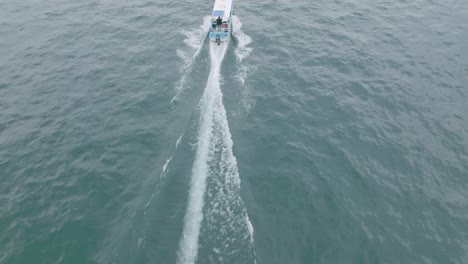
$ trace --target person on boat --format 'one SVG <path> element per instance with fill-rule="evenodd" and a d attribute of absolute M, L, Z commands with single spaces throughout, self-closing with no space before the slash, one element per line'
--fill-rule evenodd
<path fill-rule="evenodd" d="M 222 25 L 222 18 L 220 17 L 218 17 L 216 21 L 217 26 L 219 29 Z"/>

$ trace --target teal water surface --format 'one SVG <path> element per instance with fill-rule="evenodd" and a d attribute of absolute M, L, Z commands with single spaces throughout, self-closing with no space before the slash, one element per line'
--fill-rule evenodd
<path fill-rule="evenodd" d="M 221 47 L 210 44 L 206 37 L 213 0 L 177 2 L 136 0 L 22 1 L 0 1 L 0 200 L 0 263 L 311 263 L 468 263 L 468 2 L 463 0 L 436 1 L 265 1 L 261 2 L 235 1 L 234 39 Z"/>

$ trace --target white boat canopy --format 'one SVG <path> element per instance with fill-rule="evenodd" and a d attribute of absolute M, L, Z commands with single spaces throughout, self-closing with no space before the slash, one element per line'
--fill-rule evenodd
<path fill-rule="evenodd" d="M 215 0 L 212 16 L 213 19 L 220 17 L 224 20 L 222 21 L 227 21 L 230 19 L 230 15 L 232 7 L 232 0 Z"/>

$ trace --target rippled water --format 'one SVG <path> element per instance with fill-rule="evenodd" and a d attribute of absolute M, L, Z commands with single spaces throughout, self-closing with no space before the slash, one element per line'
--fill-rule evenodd
<path fill-rule="evenodd" d="M 235 37 L 226 48 L 211 47 L 205 35 L 213 2 L 114 1 L 0 1 L 0 222 L 0 263 L 372 263 L 468 263 L 468 5 L 465 0 L 433 1 L 290 1 L 236 2 Z"/>

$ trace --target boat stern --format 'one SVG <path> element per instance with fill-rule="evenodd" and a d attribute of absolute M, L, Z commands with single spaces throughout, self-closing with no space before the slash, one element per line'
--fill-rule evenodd
<path fill-rule="evenodd" d="M 217 42 L 218 44 L 218 45 L 222 42 L 227 42 L 229 38 L 229 32 L 215 31 L 210 31 L 209 33 L 209 37 L 212 42 Z"/>

